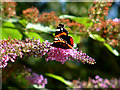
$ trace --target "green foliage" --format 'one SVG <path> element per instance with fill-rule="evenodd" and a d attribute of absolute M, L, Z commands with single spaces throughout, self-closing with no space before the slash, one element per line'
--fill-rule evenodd
<path fill-rule="evenodd" d="M 25 87 L 29 85 L 27 85 L 28 83 L 28 82 L 23 75 L 19 74 L 15 79 L 15 81 L 16 81 L 18 85 L 21 85 L 18 87 L 27 88 Z M 29 87 L 28 86 L 28 88 L 29 88 Z"/>
<path fill-rule="evenodd" d="M 71 86 L 73 84 L 71 82 L 66 80 L 62 77 L 54 74 L 48 73 L 46 73 L 46 75 L 60 81 L 61 82 L 68 86 Z"/>
<path fill-rule="evenodd" d="M 53 37 L 54 39 L 53 35 L 42 32 L 43 33 L 39 33 L 39 34 L 45 42 L 45 40 L 46 40 L 50 40 L 48 41 L 53 42 Z"/>
<path fill-rule="evenodd" d="M 120 55 L 118 51 L 110 46 L 109 44 L 105 43 L 104 42 L 104 46 L 115 55 L 118 56 Z"/>
<path fill-rule="evenodd" d="M 0 39 L 2 39 L 2 27 L 0 27 Z"/>
<path fill-rule="evenodd" d="M 77 18 L 75 16 L 69 15 L 60 15 L 59 18 L 62 19 L 67 18 L 71 19 L 72 18 Z"/>
<path fill-rule="evenodd" d="M 29 23 L 26 25 L 26 29 L 30 29 L 27 31 L 32 30 L 32 32 L 27 32 L 29 33 L 25 32 L 25 36 L 26 34 L 29 38 L 33 38 L 33 37 L 37 39 L 40 39 L 41 42 L 47 40 L 53 41 L 53 37 L 49 34 L 53 34 L 51 33 L 55 32 L 55 29 L 51 29 L 50 27 L 41 25 L 40 23 L 36 24 Z M 39 32 L 39 36 L 38 34 Z"/>
<path fill-rule="evenodd" d="M 73 37 L 74 43 L 79 44 L 80 42 L 80 35 L 74 34 L 68 34 Z"/>
<path fill-rule="evenodd" d="M 24 32 L 24 33 L 28 38 L 33 39 L 33 38 L 36 39 L 40 39 L 40 42 L 43 42 L 44 41 L 40 35 L 38 33 L 34 32 Z"/>
<path fill-rule="evenodd" d="M 105 43 L 103 43 L 106 48 L 114 54 L 114 55 L 119 56 L 119 52 L 115 49 L 110 46 L 109 44 Z M 93 39 L 101 42 L 105 42 L 105 39 L 100 36 L 101 35 L 93 34 L 88 35 Z"/>
<path fill-rule="evenodd" d="M 4 22 L 3 25 L 2 29 L 1 28 L 0 30 L 2 30 L 1 33 L 2 31 L 2 38 L 0 39 L 8 39 L 9 35 L 12 39 L 22 39 L 22 35 L 15 27 L 13 23 L 9 22 Z"/>
<path fill-rule="evenodd" d="M 8 86 L 8 89 L 11 90 L 18 90 L 18 88 L 14 87 Z"/>
<path fill-rule="evenodd" d="M 77 17 L 69 15 L 63 15 L 59 16 L 60 19 L 67 18 L 75 21 L 76 22 L 77 22 L 86 26 L 86 28 L 87 28 L 93 25 L 93 24 L 89 18 L 90 17 Z"/>
<path fill-rule="evenodd" d="M 19 23 L 23 25 L 25 28 L 28 22 L 26 21 L 28 20 L 23 19 L 18 21 L 20 22 Z"/>
<path fill-rule="evenodd" d="M 73 20 L 77 22 L 86 26 L 86 28 L 87 28 L 93 25 L 93 24 L 89 18 L 90 17 L 77 17 L 75 18 L 70 18 Z"/>
<path fill-rule="evenodd" d="M 51 29 L 50 27 L 41 25 L 40 23 L 35 24 L 31 23 L 28 23 L 26 27 L 28 29 L 32 29 L 38 31 L 45 32 L 46 33 L 50 33 L 55 32 L 55 29 Z"/>
<path fill-rule="evenodd" d="M 106 40 L 99 35 L 97 34 L 90 34 L 89 36 L 93 39 L 98 41 L 103 42 Z"/>
<path fill-rule="evenodd" d="M 14 39 L 22 39 L 24 33 L 24 36 L 25 35 L 29 38 L 34 39 L 32 38 L 36 39 L 40 39 L 40 40 L 42 43 L 45 39 L 46 41 L 46 38 L 51 41 L 52 41 L 53 37 L 49 38 L 50 35 L 48 34 L 44 34 L 47 33 L 55 32 L 55 30 L 50 28 L 46 26 L 44 26 L 40 24 L 31 24 L 29 23 L 24 19 L 18 21 L 18 19 L 13 20 L 15 19 L 9 19 L 11 20 L 7 20 L 7 22 L 4 22 L 1 28 L 0 27 L 0 32 L 2 35 L 0 38 L 1 39 L 8 39 L 9 36 Z M 29 30 L 26 32 L 27 31 L 21 31 L 23 32 L 23 34 L 21 34 L 17 28 L 18 28 L 22 30 L 22 28 L 25 27 L 27 27 L 25 28 Z M 22 27 L 17 25 L 19 24 L 17 23 L 19 23 L 23 26 L 23 27 Z M 11 22 L 16 22 L 17 24 L 15 25 Z M 44 32 L 46 33 L 41 33 Z M 2 20 L 4 21 L 6 20 Z"/>
<path fill-rule="evenodd" d="M 17 18 L 12 18 L 8 19 L 1 19 L 6 22 L 10 22 L 14 23 L 19 21 L 19 19 Z"/>

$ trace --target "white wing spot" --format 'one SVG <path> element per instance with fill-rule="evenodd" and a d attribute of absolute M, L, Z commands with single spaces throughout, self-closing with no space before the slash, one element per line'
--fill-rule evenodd
<path fill-rule="evenodd" d="M 53 39 L 56 40 L 58 40 L 58 38 Z"/>
<path fill-rule="evenodd" d="M 63 30 L 63 28 L 60 29 Z"/>
<path fill-rule="evenodd" d="M 60 29 L 55 30 L 58 31 L 60 31 Z"/>

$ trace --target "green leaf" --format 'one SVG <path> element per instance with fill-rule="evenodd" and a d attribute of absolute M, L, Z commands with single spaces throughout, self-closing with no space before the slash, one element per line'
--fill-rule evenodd
<path fill-rule="evenodd" d="M 18 21 L 20 22 L 19 23 L 23 25 L 25 28 L 28 22 L 26 21 L 28 20 L 23 19 Z"/>
<path fill-rule="evenodd" d="M 94 24 L 90 21 L 89 17 L 77 17 L 75 18 L 70 18 L 73 20 L 77 22 L 86 26 L 86 28 L 87 28 L 93 25 Z"/>
<path fill-rule="evenodd" d="M 75 18 L 75 16 L 69 15 L 60 15 L 59 17 L 60 19 L 69 18 Z"/>
<path fill-rule="evenodd" d="M 2 29 L 0 29 L 1 31 L 0 32 L 2 32 L 2 37 L 0 39 L 8 39 L 9 35 L 12 39 L 22 39 L 22 35 L 15 27 L 13 23 L 9 22 L 4 22 L 2 26 Z"/>
<path fill-rule="evenodd" d="M 105 43 L 104 43 L 105 47 L 113 53 L 114 55 L 119 56 L 119 52 L 115 49 L 110 46 L 109 44 Z M 95 40 L 102 42 L 103 42 L 106 40 L 99 35 L 95 34 L 90 34 L 90 37 L 94 39 Z"/>
<path fill-rule="evenodd" d="M 90 34 L 89 36 L 93 39 L 98 41 L 103 42 L 106 40 L 99 35 L 97 34 Z"/>
<path fill-rule="evenodd" d="M 23 75 L 19 74 L 14 80 L 15 80 L 15 82 L 19 87 L 23 88 L 27 87 L 25 88 L 29 88 L 27 84 L 28 82 Z"/>
<path fill-rule="evenodd" d="M 111 51 L 114 55 L 119 56 L 120 55 L 118 51 L 110 46 L 109 44 L 105 43 L 104 42 L 105 47 Z"/>
<path fill-rule="evenodd" d="M 8 89 L 11 90 L 18 90 L 18 88 L 16 87 L 8 86 Z"/>
<path fill-rule="evenodd" d="M 50 27 L 41 25 L 42 24 L 36 23 L 38 24 L 28 23 L 26 27 L 27 29 L 31 29 L 38 30 L 39 31 L 48 33 L 55 32 L 55 29 L 51 29 Z"/>
<path fill-rule="evenodd" d="M 50 40 L 48 41 L 53 42 L 54 38 L 51 34 L 45 33 L 43 32 L 38 34 L 44 39 L 42 40 Z"/>
<path fill-rule="evenodd" d="M 87 28 L 93 25 L 93 21 L 92 23 L 90 19 L 88 18 L 90 17 L 77 17 L 69 15 L 63 15 L 59 16 L 60 19 L 67 18 L 75 21 L 86 26 L 86 28 Z"/>
<path fill-rule="evenodd" d="M 51 77 L 60 81 L 66 85 L 71 86 L 73 84 L 71 82 L 66 80 L 62 77 L 54 74 L 48 73 L 45 74 L 50 77 Z"/>
<path fill-rule="evenodd" d="M 2 21 L 9 22 L 18 22 L 20 20 L 17 18 L 11 18 L 9 19 L 2 19 Z"/>
<path fill-rule="evenodd" d="M 0 27 L 0 39 L 2 39 L 2 27 Z"/>
<path fill-rule="evenodd" d="M 32 38 L 36 39 L 40 39 L 40 42 L 43 42 L 44 41 L 42 37 L 38 34 L 35 32 L 24 32 L 25 35 L 31 39 L 34 39 Z"/>
<path fill-rule="evenodd" d="M 79 42 L 80 44 L 80 35 L 74 34 L 70 34 L 69 33 L 70 37 L 71 35 L 74 41 L 74 43 L 78 44 Z"/>

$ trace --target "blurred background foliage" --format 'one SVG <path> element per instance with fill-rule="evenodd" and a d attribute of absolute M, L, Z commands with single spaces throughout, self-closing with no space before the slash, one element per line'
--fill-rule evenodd
<path fill-rule="evenodd" d="M 119 78 L 120 74 L 120 56 L 116 56 L 112 53 L 100 42 L 92 39 L 93 38 L 87 37 L 83 37 L 79 35 L 80 39 L 80 42 L 76 44 L 80 51 L 81 50 L 85 52 L 90 56 L 96 60 L 96 64 L 95 65 L 83 64 L 80 62 L 72 61 L 68 61 L 64 64 L 58 63 L 60 62 L 52 61 L 47 62 L 44 60 L 44 56 L 43 58 L 25 57 L 24 60 L 16 60 L 16 62 L 14 63 L 10 63 L 7 67 L 3 69 L 3 87 L 7 87 L 10 89 L 16 88 L 20 89 L 20 88 L 24 87 L 25 83 L 24 79 L 21 83 L 15 78 L 21 79 L 24 78 L 21 76 L 20 78 L 19 74 L 22 73 L 19 71 L 23 70 L 22 66 L 24 65 L 25 66 L 32 69 L 32 71 L 39 73 L 37 74 L 42 74 L 48 79 L 48 83 L 46 86 L 46 88 L 57 88 L 66 87 L 65 85 L 57 80 L 54 79 L 47 76 L 45 76 L 45 73 L 52 73 L 63 77 L 68 80 L 72 80 L 80 78 L 82 80 L 88 80 L 88 77 L 93 77 L 93 79 L 95 75 L 98 75 L 102 77 L 103 78 L 110 78 L 108 79 L 115 77 L 115 78 Z M 16 11 L 16 15 L 20 17 L 22 16 L 22 11 L 33 6 L 38 8 L 40 14 L 42 14 L 44 12 L 48 12 L 55 11 L 56 15 L 58 16 L 66 14 L 78 17 L 88 17 L 88 8 L 90 8 L 92 6 L 93 2 L 17 2 Z M 43 42 L 46 39 L 52 42 L 54 38 L 54 34 L 49 33 L 39 32 L 37 35 L 31 32 L 26 33 L 22 31 L 22 28 L 24 28 L 24 26 L 15 22 L 12 23 L 15 24 L 11 27 L 15 28 L 13 31 L 11 31 L 9 31 L 13 33 L 11 36 L 15 35 L 15 39 L 16 38 L 24 40 L 29 34 L 34 37 L 37 37 L 34 39 L 41 38 Z M 109 13 L 106 17 L 107 19 L 111 19 L 116 18 L 114 17 L 120 18 L 120 2 L 114 2 L 112 5 L 112 6 L 109 11 Z M 7 29 L 8 30 L 10 29 L 8 25 L 7 24 L 8 28 L 6 26 L 3 30 Z M 18 33 L 17 31 L 15 32 L 14 30 L 17 29 L 18 29 L 20 34 L 16 34 Z M 6 22 L 4 21 L 2 21 L 3 25 L 4 26 Z M 22 37 L 21 35 L 22 33 Z M 40 34 L 40 38 L 39 36 Z"/>
<path fill-rule="evenodd" d="M 18 15 L 22 14 L 22 10 L 24 10 L 28 8 L 31 8 L 32 6 L 37 7 L 41 14 L 43 12 L 48 12 L 55 11 L 57 15 L 65 14 L 79 16 L 85 16 L 83 17 L 88 16 L 88 9 L 92 4 L 92 2 L 86 2 L 88 3 L 82 2 L 28 2 L 30 3 L 26 2 L 22 3 L 24 2 L 17 2 L 18 4 L 16 9 L 17 11 L 17 15 Z M 25 7 L 20 7 L 23 6 Z"/>

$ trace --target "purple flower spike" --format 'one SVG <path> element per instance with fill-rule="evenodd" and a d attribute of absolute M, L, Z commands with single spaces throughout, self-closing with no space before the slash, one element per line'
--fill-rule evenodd
<path fill-rule="evenodd" d="M 37 73 L 34 73 L 30 74 L 30 75 L 26 77 L 26 81 L 27 80 L 32 84 L 34 85 L 35 84 L 39 86 L 41 86 L 41 88 L 44 88 L 47 83 L 47 79 L 42 76 L 44 75 L 38 75 Z"/>
<path fill-rule="evenodd" d="M 73 60 L 74 59 L 78 61 L 82 61 L 83 63 L 87 62 L 85 63 L 94 64 L 96 63 L 94 59 L 93 59 L 87 55 L 85 54 L 87 53 L 82 53 L 82 51 L 78 52 L 80 51 L 77 51 L 77 49 L 64 49 L 53 47 L 52 46 L 47 54 L 49 56 L 46 57 L 46 61 L 51 60 L 55 60 L 59 62 L 62 62 L 62 64 L 66 63 L 64 62 L 68 60 Z"/>
<path fill-rule="evenodd" d="M 15 61 L 17 58 L 18 57 L 22 58 L 24 54 L 26 55 L 33 56 L 31 55 L 36 56 L 37 56 L 37 57 L 45 55 L 48 51 L 49 49 L 50 44 L 47 40 L 45 43 L 40 43 L 40 40 L 34 40 L 28 39 L 21 41 L 22 40 L 13 39 L 9 38 L 8 40 L 0 40 L 0 53 L 1 51 L 0 56 L 0 68 L 5 68 L 7 65 L 8 61 L 15 62 Z"/>
<path fill-rule="evenodd" d="M 120 79 L 115 78 L 109 79 L 106 78 L 104 79 L 97 75 L 96 74 L 95 79 L 93 79 L 89 77 L 89 80 L 87 81 L 85 81 L 73 80 L 73 84 L 75 88 L 118 88 L 120 87 L 119 83 L 120 85 Z M 81 86 L 82 86 L 83 87 L 81 87 Z"/>
<path fill-rule="evenodd" d="M 16 59 L 17 61 L 17 57 L 23 58 L 23 54 L 24 55 L 30 56 L 29 57 L 33 55 L 35 57 L 42 57 L 44 54 L 46 57 L 46 61 L 51 60 L 55 60 L 59 62 L 62 62 L 63 65 L 65 61 L 69 60 L 73 60 L 82 61 L 84 63 L 94 64 L 96 63 L 94 59 L 93 59 L 87 55 L 85 54 L 87 53 L 82 53 L 82 51 L 77 51 L 77 49 L 63 49 L 49 46 L 52 44 L 50 43 L 46 40 L 45 42 L 41 43 L 40 40 L 34 40 L 28 39 L 21 41 L 22 40 L 13 39 L 9 38 L 8 40 L 0 40 L 0 68 L 3 68 L 7 66 L 8 61 L 15 62 Z"/>

